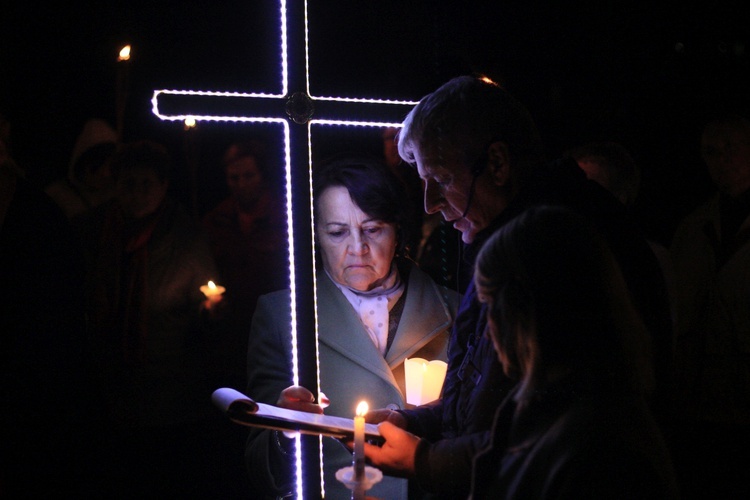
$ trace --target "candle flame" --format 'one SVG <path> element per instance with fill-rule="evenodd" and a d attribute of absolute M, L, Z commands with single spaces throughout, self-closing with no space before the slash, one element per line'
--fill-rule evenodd
<path fill-rule="evenodd" d="M 208 281 L 208 288 L 214 290 L 217 288 L 215 283 L 212 281 Z"/>
<path fill-rule="evenodd" d="M 356 411 L 356 415 L 359 416 L 365 416 L 369 409 L 369 407 L 366 401 L 361 401 L 358 405 Z"/>
<path fill-rule="evenodd" d="M 122 47 L 119 52 L 118 61 L 126 61 L 130 59 L 131 45 L 130 46 L 129 44 Z"/>
<path fill-rule="evenodd" d="M 427 370 L 427 364 L 423 362 L 422 364 L 422 368 L 425 373 Z"/>

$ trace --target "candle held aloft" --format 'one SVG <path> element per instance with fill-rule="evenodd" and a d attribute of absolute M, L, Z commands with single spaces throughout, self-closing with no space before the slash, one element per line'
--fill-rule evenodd
<path fill-rule="evenodd" d="M 207 285 L 204 285 L 200 287 L 201 292 L 205 295 L 208 300 L 212 302 L 218 302 L 225 291 L 225 287 L 217 285 L 212 281 L 208 281 Z"/>
<path fill-rule="evenodd" d="M 117 64 L 116 87 L 115 91 L 116 99 L 115 105 L 116 115 L 116 128 L 118 141 L 122 141 L 123 137 L 124 120 L 130 85 L 129 80 L 129 69 L 131 57 L 131 52 L 132 48 L 130 44 L 126 44 L 119 49 L 117 59 Z"/>

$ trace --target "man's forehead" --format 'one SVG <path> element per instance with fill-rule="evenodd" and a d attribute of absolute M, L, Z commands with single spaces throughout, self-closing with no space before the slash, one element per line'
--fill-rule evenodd
<path fill-rule="evenodd" d="M 433 175 L 448 172 L 454 172 L 463 168 L 463 164 L 456 155 L 441 155 L 429 154 L 424 156 L 416 155 L 417 170 L 421 176 L 428 175 Z"/>

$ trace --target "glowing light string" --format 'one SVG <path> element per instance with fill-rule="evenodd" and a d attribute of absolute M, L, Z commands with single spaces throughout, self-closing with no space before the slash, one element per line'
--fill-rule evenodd
<path fill-rule="evenodd" d="M 294 383 L 320 391 L 318 354 L 317 311 L 315 288 L 315 260 L 313 250 L 312 194 L 311 179 L 312 126 L 399 127 L 402 119 L 417 102 L 372 98 L 313 96 L 310 89 L 307 1 L 291 1 L 281 0 L 279 6 L 281 29 L 281 70 L 278 93 L 236 92 L 196 90 L 155 90 L 151 100 L 153 114 L 163 121 L 177 121 L 253 123 L 266 123 L 282 126 L 284 134 L 284 154 L 287 196 L 287 217 L 289 241 L 289 266 L 291 290 L 292 357 Z M 297 498 L 314 498 L 324 496 L 321 465 L 323 444 L 317 439 L 317 450 L 306 449 L 306 442 L 297 436 Z M 311 485 L 315 472 L 320 479 L 319 488 Z"/>

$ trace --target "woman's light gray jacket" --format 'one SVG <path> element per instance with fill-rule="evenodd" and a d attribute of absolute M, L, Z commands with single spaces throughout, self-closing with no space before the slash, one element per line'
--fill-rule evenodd
<path fill-rule="evenodd" d="M 393 406 L 405 408 L 404 359 L 416 357 L 446 360 L 448 339 L 460 297 L 458 293 L 440 286 L 415 266 L 409 268 L 404 307 L 393 342 L 384 359 L 374 345 L 354 309 L 324 271 L 319 272 L 317 287 L 321 389 L 331 401 L 325 414 L 353 418 L 359 401 L 366 400 L 371 409 Z M 290 291 L 284 290 L 260 296 L 251 328 L 248 350 L 248 385 L 246 394 L 257 401 L 275 405 L 281 391 L 292 384 L 291 364 Z M 274 431 L 251 428 L 245 455 L 254 495 L 273 498 L 290 492 L 294 478 L 283 472 L 292 468 L 283 466 L 293 457 L 284 456 L 284 437 Z M 337 469 L 351 465 L 352 454 L 336 439 L 325 437 L 324 442 L 324 478 L 327 499 L 351 499 L 351 492 L 335 479 Z M 407 498 L 407 481 L 385 476 L 379 484 L 367 492 L 368 496 L 392 499 Z"/>

